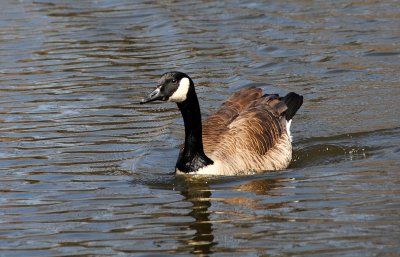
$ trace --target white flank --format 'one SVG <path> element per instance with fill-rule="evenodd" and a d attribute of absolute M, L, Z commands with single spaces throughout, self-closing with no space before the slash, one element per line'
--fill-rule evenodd
<path fill-rule="evenodd" d="M 291 142 L 292 140 L 292 136 L 290 130 L 290 128 L 292 120 L 288 120 L 290 121 L 287 121 L 286 128 L 287 134 L 290 140 Z"/>
<path fill-rule="evenodd" d="M 186 100 L 190 84 L 190 80 L 186 77 L 185 77 L 180 80 L 179 85 L 177 89 L 172 95 L 169 99 L 168 101 L 175 102 L 182 102 Z"/>

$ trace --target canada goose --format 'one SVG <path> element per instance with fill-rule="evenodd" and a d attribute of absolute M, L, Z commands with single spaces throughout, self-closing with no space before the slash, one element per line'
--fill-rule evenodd
<path fill-rule="evenodd" d="M 202 127 L 200 108 L 193 81 L 189 76 L 181 72 L 174 71 L 165 73 L 158 82 L 159 86 L 139 103 L 146 103 L 157 100 L 176 102 L 182 114 L 185 128 L 185 143 L 180 152 L 176 165 L 176 174 L 234 175 L 247 174 L 270 170 L 279 170 L 287 168 L 292 158 L 292 148 L 290 130 L 291 120 L 303 102 L 303 97 L 292 92 L 281 98 L 276 94 L 269 94 L 263 95 L 261 89 L 253 87 L 243 89 L 230 96 L 217 112 L 204 121 Z"/>

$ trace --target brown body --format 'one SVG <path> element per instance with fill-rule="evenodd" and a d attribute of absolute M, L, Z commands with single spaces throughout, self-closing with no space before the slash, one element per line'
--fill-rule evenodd
<path fill-rule="evenodd" d="M 233 175 L 253 173 L 258 171 L 275 170 L 285 169 L 289 165 L 292 155 L 292 150 L 291 139 L 286 128 L 287 122 L 283 114 L 287 108 L 286 104 L 278 99 L 277 95 L 263 96 L 261 88 L 246 88 L 232 95 L 221 107 L 217 112 L 206 119 L 203 123 L 203 144 L 205 154 L 215 163 L 195 172 L 198 174 L 208 174 Z"/>

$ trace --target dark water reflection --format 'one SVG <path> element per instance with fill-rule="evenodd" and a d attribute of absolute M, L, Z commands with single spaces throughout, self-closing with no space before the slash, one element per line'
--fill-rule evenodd
<path fill-rule="evenodd" d="M 145 256 L 208 255 L 226 256 L 293 255 L 395 256 L 399 253 L 400 163 L 400 106 L 397 102 L 400 95 L 400 4 L 396 1 L 325 1 L 319 2 L 295 1 L 135 1 L 131 3 L 108 0 L 94 1 L 10 1 L 1 1 L 0 27 L 0 256 L 125 255 Z M 138 100 L 153 87 L 160 75 L 167 70 L 183 70 L 195 79 L 204 116 L 214 111 L 229 94 L 245 86 L 256 85 L 271 93 L 300 92 L 306 100 L 293 125 L 295 151 L 293 164 L 285 171 L 246 177 L 187 179 L 171 175 L 183 135 L 181 118 L 173 104 L 138 105 Z"/>

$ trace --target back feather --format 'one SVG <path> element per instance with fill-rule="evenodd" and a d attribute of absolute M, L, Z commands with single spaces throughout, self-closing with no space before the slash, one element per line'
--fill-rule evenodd
<path fill-rule="evenodd" d="M 225 152 L 223 155 L 242 149 L 250 150 L 259 155 L 263 155 L 276 144 L 283 133 L 286 133 L 286 122 L 292 118 L 303 103 L 303 97 L 295 93 L 291 92 L 284 97 L 280 97 L 276 94 L 267 94 L 263 95 L 260 88 L 251 87 L 243 89 L 230 96 L 217 112 L 203 122 L 203 144 L 206 155 L 217 151 L 219 155 Z"/>
<path fill-rule="evenodd" d="M 206 152 L 212 152 L 216 147 L 220 140 L 222 135 L 227 132 L 229 125 L 245 110 L 252 104 L 254 100 L 259 99 L 262 95 L 262 90 L 259 88 L 251 87 L 249 88 L 245 88 L 237 92 L 232 95 L 224 102 L 219 110 L 204 121 L 203 122 L 203 144 Z"/>

